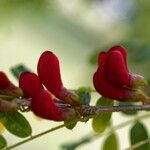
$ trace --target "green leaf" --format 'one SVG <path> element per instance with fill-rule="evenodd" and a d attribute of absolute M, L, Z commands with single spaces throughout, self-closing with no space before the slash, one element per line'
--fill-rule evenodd
<path fill-rule="evenodd" d="M 70 143 L 68 143 L 61 145 L 61 149 L 64 150 L 76 150 L 77 148 L 78 147 L 88 143 L 92 140 L 91 139 L 90 137 L 85 137 L 87 138 L 84 138 L 81 140 Z"/>
<path fill-rule="evenodd" d="M 91 96 L 90 91 L 91 91 L 89 87 L 82 87 L 75 91 L 76 93 L 77 94 L 78 94 L 82 103 L 82 104 L 87 105 L 89 105 L 91 98 Z"/>
<path fill-rule="evenodd" d="M 126 107 L 130 106 L 134 106 L 135 105 L 129 102 L 119 102 L 119 106 L 126 106 Z M 130 116 L 137 115 L 138 112 L 136 111 L 133 111 L 129 112 L 120 112 L 123 113 L 125 115 Z"/>
<path fill-rule="evenodd" d="M 0 112 L 0 122 L 2 122 L 2 123 L 9 132 L 21 138 L 23 138 L 27 137 L 31 135 L 32 131 L 31 127 L 29 123 L 23 115 L 18 112 Z"/>
<path fill-rule="evenodd" d="M 7 143 L 5 139 L 1 134 L 0 136 L 0 149 L 2 149 L 6 147 L 7 145 Z"/>
<path fill-rule="evenodd" d="M 20 74 L 23 72 L 30 71 L 30 69 L 28 69 L 25 65 L 21 64 L 20 64 L 16 66 L 11 68 L 11 71 L 14 76 L 18 79 L 19 79 Z"/>
<path fill-rule="evenodd" d="M 110 124 L 110 122 L 112 114 L 111 112 L 106 112 L 102 113 L 94 117 L 92 122 L 92 126 L 95 132 L 100 133 L 102 133 Z M 99 99 L 98 100 L 96 104 L 96 106 L 112 106 L 113 104 L 113 100 L 110 100 L 106 98 L 102 97 Z"/>
<path fill-rule="evenodd" d="M 102 149 L 103 150 L 118 150 L 119 148 L 118 149 L 118 144 L 117 137 L 115 133 L 114 133 L 110 135 L 105 139 Z"/>
<path fill-rule="evenodd" d="M 89 63 L 92 65 L 96 65 L 97 63 L 98 56 L 99 52 L 99 50 L 94 51 L 90 56 L 89 59 Z"/>
<path fill-rule="evenodd" d="M 70 130 L 71 130 L 77 125 L 77 121 L 74 122 L 70 124 L 67 124 L 71 121 L 64 121 L 65 125 L 66 128 Z"/>
<path fill-rule="evenodd" d="M 130 131 L 130 139 L 131 145 L 133 145 L 141 141 L 145 140 L 149 138 L 147 131 L 145 127 L 142 123 L 138 122 L 136 122 L 133 126 Z M 150 144 L 148 143 L 147 143 L 135 149 L 138 150 L 149 150 L 150 148 Z"/>

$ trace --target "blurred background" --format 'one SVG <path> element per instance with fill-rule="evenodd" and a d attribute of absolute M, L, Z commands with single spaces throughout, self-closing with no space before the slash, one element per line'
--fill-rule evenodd
<path fill-rule="evenodd" d="M 17 82 L 10 72 L 10 67 L 17 65 L 19 63 L 23 63 L 31 69 L 36 72 L 36 67 L 39 56 L 45 50 L 52 50 L 60 59 L 62 76 L 65 86 L 71 89 L 75 89 L 84 86 L 88 86 L 93 87 L 92 82 L 92 77 L 96 67 L 96 61 L 98 52 L 102 50 L 106 50 L 114 45 L 122 44 L 128 48 L 129 62 L 130 69 L 143 75 L 148 79 L 150 78 L 150 71 L 149 67 L 150 59 L 150 49 L 149 45 L 150 41 L 150 1 L 148 0 L 0 0 L 0 69 L 8 73 L 12 81 Z M 18 150 L 31 150 L 34 148 L 37 150 L 49 150 L 61 150 L 61 145 L 77 140 L 81 138 L 88 133 L 92 132 L 91 121 L 87 123 L 80 123 L 71 131 L 64 128 L 27 143 L 15 149 Z M 37 120 L 32 113 L 25 113 L 25 115 L 32 125 L 33 131 L 33 135 L 60 124 L 51 121 L 41 120 Z M 128 132 L 125 131 L 131 127 L 129 126 L 118 131 L 119 149 L 124 149 L 129 147 Z M 77 150 L 99 150 L 104 137 L 77 148 Z M 123 114 L 113 113 L 113 125 L 123 122 L 129 118 L 122 115 Z M 6 131 L 4 133 L 9 145 L 13 144 L 21 140 Z M 92 94 L 92 104 L 94 104 L 99 94 Z M 148 121 L 145 122 L 148 126 Z"/>

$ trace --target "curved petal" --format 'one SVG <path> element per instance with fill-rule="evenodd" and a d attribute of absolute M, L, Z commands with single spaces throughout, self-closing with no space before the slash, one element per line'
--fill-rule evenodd
<path fill-rule="evenodd" d="M 42 90 L 34 96 L 32 100 L 31 106 L 31 110 L 35 113 L 34 114 L 40 117 L 45 119 L 57 121 L 61 121 L 64 120 L 63 116 L 61 115 L 61 111 L 56 105 L 54 102 L 54 101 L 48 91 L 44 90 Z"/>
<path fill-rule="evenodd" d="M 19 80 L 19 86 L 23 91 L 25 97 L 27 98 L 31 98 L 41 90 L 43 89 L 42 83 L 40 81 L 37 75 L 33 73 L 29 72 L 25 72 L 21 74 Z"/>
<path fill-rule="evenodd" d="M 100 66 L 104 64 L 106 58 L 106 54 L 108 53 L 102 51 L 102 52 L 99 53 L 98 60 L 98 65 Z"/>
<path fill-rule="evenodd" d="M 63 85 L 61 78 L 60 69 L 59 61 L 56 55 L 53 53 L 49 51 L 45 51 L 40 57 L 38 63 L 37 69 L 38 73 L 38 75 L 41 81 L 45 86 L 48 90 L 56 96 L 59 95 L 60 90 Z"/>
<path fill-rule="evenodd" d="M 111 51 L 113 52 L 109 52 L 107 58 L 107 62 L 105 63 L 107 63 L 105 67 L 106 75 L 109 81 L 115 84 L 121 85 L 124 86 L 124 85 L 128 86 L 130 81 L 129 80 L 129 75 L 127 70 L 126 67 L 123 56 L 122 55 L 119 51 Z"/>
<path fill-rule="evenodd" d="M 121 87 L 112 83 L 113 82 L 109 82 L 109 81 L 106 77 L 105 73 L 103 69 L 99 68 L 97 71 L 97 74 L 95 80 L 93 80 L 94 84 L 95 86 L 96 84 L 96 89 L 98 93 L 99 93 L 103 96 L 111 99 L 115 99 L 119 101 L 125 101 L 133 99 L 135 95 L 134 91 L 133 91 L 121 86 Z"/>
<path fill-rule="evenodd" d="M 122 46 L 116 45 L 118 46 L 112 46 L 114 47 L 110 48 L 108 52 L 115 51 L 119 51 L 122 55 L 124 59 L 126 68 L 128 71 L 127 60 L 127 56 L 126 49 Z"/>

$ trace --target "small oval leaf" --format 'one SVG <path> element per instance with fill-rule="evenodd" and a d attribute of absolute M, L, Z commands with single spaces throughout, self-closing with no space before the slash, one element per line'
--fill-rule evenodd
<path fill-rule="evenodd" d="M 15 79 L 19 79 L 19 77 L 21 73 L 26 71 L 30 71 L 30 69 L 28 69 L 25 65 L 21 64 L 18 64 L 17 66 L 11 68 L 11 70 L 12 74 L 17 78 Z"/>
<path fill-rule="evenodd" d="M 105 131 L 105 130 L 110 124 L 110 122 L 112 114 L 111 112 L 106 112 L 102 113 L 94 117 L 92 122 L 92 126 L 95 132 L 100 133 L 104 131 Z M 112 106 L 113 104 L 113 100 L 110 100 L 106 98 L 102 97 L 99 99 L 98 100 L 96 104 L 96 106 Z"/>
<path fill-rule="evenodd" d="M 27 137 L 31 135 L 32 131 L 31 127 L 29 123 L 23 115 L 18 112 L 0 112 L 0 122 L 2 122 L 2 123 L 9 132 L 21 138 L 23 138 Z"/>
<path fill-rule="evenodd" d="M 118 149 L 118 144 L 117 135 L 114 133 L 110 135 L 105 139 L 102 149 L 103 150 L 118 150 L 119 148 Z"/>
<path fill-rule="evenodd" d="M 71 130 L 76 126 L 77 122 L 77 121 L 72 123 L 68 125 L 69 122 L 67 121 L 63 122 L 65 123 L 65 127 L 70 130 Z"/>
<path fill-rule="evenodd" d="M 76 93 L 77 95 L 78 93 L 78 97 L 79 96 L 82 103 L 82 104 L 87 105 L 89 105 L 91 99 L 90 88 L 88 87 L 82 87 L 75 91 Z"/>
<path fill-rule="evenodd" d="M 6 147 L 7 145 L 7 143 L 5 139 L 1 134 L 0 136 L 0 149 L 2 149 Z"/>
<path fill-rule="evenodd" d="M 131 145 L 133 145 L 141 141 L 148 139 L 148 135 L 147 131 L 145 127 L 142 123 L 138 122 L 136 122 L 133 126 L 130 131 L 130 139 Z M 149 150 L 150 148 L 150 144 L 148 143 L 147 143 L 135 149 L 138 150 Z"/>

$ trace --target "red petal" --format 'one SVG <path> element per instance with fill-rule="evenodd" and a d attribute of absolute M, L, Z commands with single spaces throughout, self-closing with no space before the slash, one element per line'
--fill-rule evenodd
<path fill-rule="evenodd" d="M 126 67 L 127 71 L 128 70 L 127 61 L 127 57 L 126 48 L 125 48 L 122 46 L 116 45 L 118 46 L 112 46 L 114 47 L 110 48 L 108 52 L 115 51 L 119 51 L 122 55 L 123 56 Z"/>
<path fill-rule="evenodd" d="M 31 97 L 30 98 L 34 96 L 36 94 L 41 90 L 43 89 L 42 83 L 40 81 L 37 75 L 33 73 L 29 72 L 25 72 L 21 74 L 19 80 L 19 86 L 23 91 L 25 97 L 27 98 Z"/>
<path fill-rule="evenodd" d="M 124 87 L 120 87 L 116 85 L 115 85 L 107 80 L 104 69 L 99 67 L 95 76 L 93 79 L 93 82 L 96 89 L 98 93 L 102 94 L 101 95 L 111 99 L 115 99 L 121 101 L 130 100 L 128 99 L 133 99 L 134 93 L 135 92 Z"/>
<path fill-rule="evenodd" d="M 108 80 L 115 84 L 118 84 L 124 86 L 122 85 L 126 85 L 128 86 L 130 81 L 129 80 L 129 75 L 127 70 L 125 64 L 122 54 L 118 51 L 111 51 L 113 52 L 109 52 L 107 58 L 107 63 L 105 67 L 106 73 L 106 77 L 107 75 Z"/>
<path fill-rule="evenodd" d="M 60 68 L 59 61 L 56 55 L 49 51 L 46 51 L 40 56 L 37 69 L 39 77 L 41 81 L 45 86 L 48 90 L 56 96 L 58 96 L 61 88 L 63 85 L 61 78 L 60 72 Z"/>
<path fill-rule="evenodd" d="M 40 92 L 36 95 L 33 97 L 31 105 L 31 109 L 35 114 L 36 115 L 42 118 L 56 121 L 62 121 L 63 119 L 62 114 L 61 116 L 61 111 L 55 104 L 50 94 L 45 90 L 41 90 L 41 92 Z"/>
<path fill-rule="evenodd" d="M 102 65 L 105 61 L 106 56 L 106 52 L 100 52 L 98 58 L 98 65 Z"/>
<path fill-rule="evenodd" d="M 11 83 L 7 76 L 4 72 L 0 71 L 0 90 L 3 90 L 9 87 Z"/>

